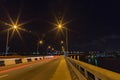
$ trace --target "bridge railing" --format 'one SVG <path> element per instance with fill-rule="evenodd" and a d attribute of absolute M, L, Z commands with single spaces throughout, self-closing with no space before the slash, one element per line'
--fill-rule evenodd
<path fill-rule="evenodd" d="M 69 56 L 71 57 L 67 57 L 68 62 L 70 62 L 83 76 L 88 80 L 120 80 L 120 74 L 119 73 L 113 72 L 109 70 L 101 68 L 97 66 L 92 65 L 78 60 L 76 60 L 80 57 L 76 56 L 72 57 L 74 56 Z"/>
<path fill-rule="evenodd" d="M 33 61 L 42 60 L 47 59 L 51 59 L 55 57 L 58 57 L 56 56 L 40 56 L 36 57 L 31 57 L 17 58 L 6 58 L 8 59 L 4 58 L 0 59 L 0 66 L 4 66 L 16 64 L 25 63 Z"/>

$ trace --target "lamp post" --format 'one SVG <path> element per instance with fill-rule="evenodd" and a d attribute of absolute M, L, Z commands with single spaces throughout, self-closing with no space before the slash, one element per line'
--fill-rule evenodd
<path fill-rule="evenodd" d="M 66 53 L 68 53 L 68 32 L 67 28 L 65 28 L 66 30 Z"/>
<path fill-rule="evenodd" d="M 8 54 L 8 50 L 9 38 L 9 29 L 7 32 L 7 36 L 6 45 L 5 56 Z"/>
<path fill-rule="evenodd" d="M 62 31 L 63 34 L 65 32 L 65 48 L 66 46 L 65 50 L 66 48 L 65 53 L 66 51 L 65 55 L 66 57 L 69 49 L 68 46 L 69 48 L 68 43 L 68 28 L 64 26 L 66 26 L 69 22 L 70 24 L 71 20 L 69 21 L 64 20 L 64 15 L 60 15 L 62 16 L 55 16 L 56 23 L 51 23 L 56 27 L 52 30 L 58 29 L 58 31 Z M 64 28 L 65 30 L 64 32 L 63 30 Z"/>
<path fill-rule="evenodd" d="M 64 52 L 64 41 L 62 39 L 61 44 L 61 52 Z"/>
<path fill-rule="evenodd" d="M 39 54 L 39 45 L 42 45 L 43 44 L 43 40 L 39 40 L 37 44 L 37 54 Z"/>
<path fill-rule="evenodd" d="M 48 45 L 47 50 L 47 54 L 51 54 L 51 49 L 52 49 L 51 45 Z"/>
<path fill-rule="evenodd" d="M 66 53 L 65 51 L 64 55 L 67 56 L 68 48 L 68 31 L 66 27 L 63 27 L 65 26 L 61 23 L 58 24 L 58 29 L 62 29 L 60 30 L 65 29 L 65 34 L 66 40 L 65 38 L 66 46 Z M 63 43 L 62 40 L 61 42 Z"/>
<path fill-rule="evenodd" d="M 21 35 L 19 31 L 19 30 L 24 31 L 26 30 L 23 28 L 22 29 L 23 25 L 24 25 L 28 22 L 20 23 L 19 22 L 20 15 L 18 15 L 15 21 L 14 21 L 10 15 L 8 13 L 8 18 L 10 22 L 11 23 L 5 22 L 3 21 L 4 24 L 9 27 L 7 30 L 7 36 L 6 40 L 7 38 L 6 43 L 5 56 L 8 54 L 9 45 L 8 47 L 9 43 L 10 32 L 12 29 L 12 33 L 11 38 L 13 36 L 16 31 L 17 33 L 21 39 L 22 39 Z"/>
<path fill-rule="evenodd" d="M 6 45 L 5 56 L 8 54 L 9 46 L 8 47 L 9 43 L 9 34 L 10 30 L 9 28 L 7 32 L 7 36 Z M 17 25 L 13 25 L 11 29 L 15 31 L 16 29 L 17 31 L 18 27 Z"/>
<path fill-rule="evenodd" d="M 65 51 L 64 46 L 64 41 L 62 39 L 61 44 L 61 54 Z"/>

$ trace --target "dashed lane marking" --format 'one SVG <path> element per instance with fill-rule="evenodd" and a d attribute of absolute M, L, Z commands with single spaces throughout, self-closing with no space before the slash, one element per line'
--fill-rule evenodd
<path fill-rule="evenodd" d="M 4 74 L 6 75 L 1 75 L 0 78 L 3 78 L 8 76 L 8 74 Z"/>

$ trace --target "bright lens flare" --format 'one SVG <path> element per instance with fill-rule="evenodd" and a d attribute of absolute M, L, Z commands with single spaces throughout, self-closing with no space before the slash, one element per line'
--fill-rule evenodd
<path fill-rule="evenodd" d="M 17 26 L 15 25 L 12 27 L 15 29 L 17 29 Z"/>
<path fill-rule="evenodd" d="M 9 22 L 5 22 L 0 20 L 0 22 L 4 23 L 4 24 L 10 28 L 7 29 L 3 31 L 11 30 L 12 32 L 10 37 L 12 38 L 16 31 L 17 33 L 21 40 L 22 38 L 20 32 L 20 30 L 25 31 L 24 27 L 23 29 L 24 26 L 22 25 L 24 25 L 28 22 L 20 23 L 19 22 L 20 15 L 18 15 L 15 21 L 14 21 L 10 15 L 8 13 L 8 18 L 10 22 L 8 23 Z"/>
<path fill-rule="evenodd" d="M 58 28 L 60 28 L 61 30 L 62 26 L 61 24 L 60 24 L 58 24 Z"/>
<path fill-rule="evenodd" d="M 59 34 L 60 31 L 62 34 L 63 35 L 65 35 L 65 32 L 63 30 L 68 28 L 65 26 L 73 20 L 66 21 L 64 18 L 64 14 L 60 16 L 58 16 L 54 15 L 55 20 L 54 24 L 53 22 L 48 22 L 51 24 L 55 27 L 56 28 L 54 28 L 51 30 L 49 32 L 57 30 L 57 34 L 55 35 Z"/>

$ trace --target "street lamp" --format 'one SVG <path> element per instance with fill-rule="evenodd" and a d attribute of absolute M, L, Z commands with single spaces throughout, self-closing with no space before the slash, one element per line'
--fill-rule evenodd
<path fill-rule="evenodd" d="M 49 44 L 48 48 L 50 49 L 51 47 Z"/>
<path fill-rule="evenodd" d="M 16 21 L 14 22 L 12 18 L 11 18 L 9 14 L 8 17 L 10 21 L 10 23 L 2 21 L 5 25 L 9 27 L 7 30 L 4 31 L 7 31 L 7 37 L 6 44 L 5 57 L 8 53 L 9 46 L 8 48 L 9 42 L 10 32 L 12 29 L 12 33 L 11 38 L 14 34 L 14 32 L 18 32 L 17 33 L 21 39 L 22 39 L 21 35 L 19 31 L 19 30 L 26 31 L 24 30 L 26 29 L 22 28 L 24 24 L 25 26 L 26 22 L 24 23 L 19 23 L 20 14 L 19 17 L 18 15 Z M 21 28 L 21 26 L 22 26 L 22 27 Z"/>
<path fill-rule="evenodd" d="M 13 28 L 16 29 L 19 27 L 16 25 L 14 25 Z"/>
<path fill-rule="evenodd" d="M 48 45 L 47 50 L 47 54 L 51 54 L 51 49 L 52 49 L 51 45 Z"/>
<path fill-rule="evenodd" d="M 8 47 L 9 43 L 9 34 L 10 30 L 9 28 L 7 32 L 7 36 L 6 45 L 5 56 L 8 54 L 9 46 Z M 18 27 L 17 25 L 13 25 L 11 29 L 15 31 L 16 29 L 17 31 Z"/>
<path fill-rule="evenodd" d="M 66 27 L 64 27 L 62 23 L 60 23 L 57 25 L 58 29 L 65 29 L 66 30 L 65 33 L 66 31 L 65 37 L 66 35 L 66 53 L 68 52 L 68 31 Z M 61 41 L 61 44 L 63 44 L 63 41 Z M 66 54 L 64 54 L 64 55 L 68 55 Z"/>
<path fill-rule="evenodd" d="M 62 44 L 65 42 L 62 40 L 61 43 Z"/>
<path fill-rule="evenodd" d="M 58 24 L 58 28 L 61 29 L 62 28 L 62 24 Z"/>
<path fill-rule="evenodd" d="M 39 40 L 37 44 L 37 54 L 39 54 L 39 45 L 42 45 L 43 44 L 43 40 Z"/>
<path fill-rule="evenodd" d="M 65 29 L 65 35 L 66 39 L 65 37 L 66 49 L 66 53 L 68 52 L 68 28 L 64 26 L 67 26 L 65 25 L 71 22 L 71 20 L 69 21 L 65 21 L 64 19 L 64 15 L 62 16 L 57 16 L 59 17 L 55 16 L 54 15 L 56 22 L 57 23 L 52 23 L 55 27 L 53 30 L 59 29 L 57 30 L 60 31 L 63 33 L 63 29 Z M 66 54 L 65 54 L 65 55 L 66 55 Z"/>
<path fill-rule="evenodd" d="M 61 44 L 61 53 L 65 52 L 64 45 L 64 41 L 62 39 Z"/>
<path fill-rule="evenodd" d="M 54 48 L 52 48 L 52 51 L 54 51 Z"/>
<path fill-rule="evenodd" d="M 40 39 L 39 44 L 43 44 L 43 41 L 41 40 Z"/>

